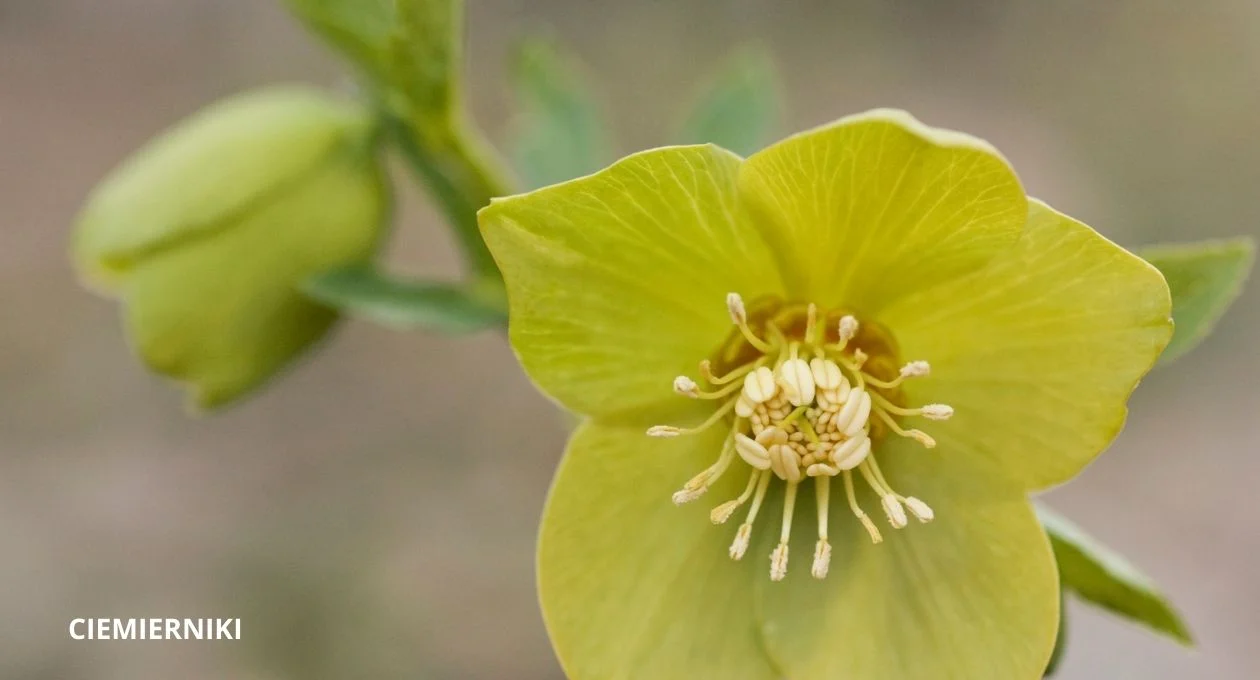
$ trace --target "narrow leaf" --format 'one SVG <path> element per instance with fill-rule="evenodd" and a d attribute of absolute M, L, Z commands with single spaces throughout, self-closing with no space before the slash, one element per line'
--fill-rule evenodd
<path fill-rule="evenodd" d="M 516 54 L 512 69 L 513 89 L 521 110 L 512 144 L 512 157 L 517 171 L 527 188 L 538 188 L 592 173 L 609 162 L 610 147 L 605 122 L 589 84 L 582 77 L 575 59 L 543 41 L 531 41 L 522 45 Z"/>
<path fill-rule="evenodd" d="M 1084 600 L 1118 615 L 1144 625 L 1185 645 L 1193 645 L 1193 640 L 1184 622 L 1151 581 L 1121 556 L 1094 540 L 1068 520 L 1039 504 L 1037 512 L 1050 538 L 1058 565 L 1063 590 L 1075 593 Z"/>
<path fill-rule="evenodd" d="M 748 49 L 734 55 L 702 90 L 685 117 L 677 135 L 678 143 L 714 143 L 738 154 L 747 156 L 772 141 L 781 107 L 776 72 L 770 59 L 763 51 Z"/>
<path fill-rule="evenodd" d="M 1209 334 L 1216 323 L 1239 294 L 1253 264 L 1255 245 L 1252 239 L 1243 237 L 1227 240 L 1153 246 L 1138 252 L 1164 274 L 1171 291 L 1176 328 L 1173 338 L 1161 357 L 1161 365 L 1170 362 L 1191 350 Z"/>
<path fill-rule="evenodd" d="M 505 324 L 505 313 L 501 304 L 468 288 L 446 283 L 407 281 L 395 278 L 369 268 L 357 267 L 328 272 L 308 280 L 303 288 L 308 295 L 347 314 L 368 319 L 390 328 L 401 330 L 426 328 L 452 334 L 473 332 Z"/>

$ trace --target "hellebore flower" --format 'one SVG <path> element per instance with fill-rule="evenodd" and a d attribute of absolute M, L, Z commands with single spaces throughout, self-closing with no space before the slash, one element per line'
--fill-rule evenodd
<path fill-rule="evenodd" d="M 1073 477 L 1115 438 L 1126 415 L 1125 401 L 1171 336 L 1169 291 L 1159 271 L 1083 225 L 1026 196 L 1006 161 L 982 140 L 927 127 L 900 111 L 873 111 L 791 137 L 745 159 L 713 146 L 672 147 L 638 153 L 586 178 L 495 201 L 480 212 L 482 231 L 508 283 L 511 341 L 526 372 L 546 394 L 587 419 L 572 437 L 549 496 L 539 542 L 539 586 L 545 619 L 559 659 L 574 678 L 1039 679 L 1054 645 L 1060 600 L 1053 554 L 1026 496 Z"/>
<path fill-rule="evenodd" d="M 281 87 L 238 95 L 204 110 L 158 138 L 114 171 L 94 190 L 79 219 L 72 255 L 82 276 L 99 289 L 125 301 L 128 332 L 139 355 L 154 371 L 188 383 L 194 403 L 205 408 L 222 405 L 252 390 L 324 335 L 338 317 L 334 311 L 307 298 L 298 288 L 312 274 L 365 261 L 375 253 L 388 207 L 387 189 L 371 142 L 374 125 L 369 111 L 305 88 Z"/>

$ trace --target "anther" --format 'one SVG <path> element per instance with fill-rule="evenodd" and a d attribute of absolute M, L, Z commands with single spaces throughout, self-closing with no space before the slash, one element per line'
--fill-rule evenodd
<path fill-rule="evenodd" d="M 729 550 L 729 556 L 734 560 L 740 560 L 745 554 L 749 544 L 752 526 L 750 523 L 746 522 L 739 527 L 735 538 Z"/>
<path fill-rule="evenodd" d="M 857 502 L 852 476 L 852 472 L 846 470 L 843 474 L 846 495 L 851 511 L 867 531 L 872 543 L 877 544 L 882 542 L 882 536 L 878 529 L 870 519 L 861 509 Z"/>
<path fill-rule="evenodd" d="M 729 550 L 730 557 L 734 560 L 740 560 L 744 555 L 749 545 L 751 530 L 764 499 L 772 475 L 763 472 L 759 478 L 750 508 L 745 521 L 739 528 L 735 538 Z"/>
<path fill-rule="evenodd" d="M 696 398 L 700 397 L 699 388 L 696 382 L 687 376 L 683 375 L 678 375 L 673 382 L 673 389 L 677 394 L 691 398 Z"/>
<path fill-rule="evenodd" d="M 819 390 L 828 391 L 835 390 L 841 386 L 845 379 L 838 365 L 833 361 L 820 358 L 815 358 L 810 361 L 809 366 L 815 385 Z"/>
<path fill-rule="evenodd" d="M 777 582 L 782 580 L 786 577 L 788 560 L 789 546 L 785 543 L 780 543 L 774 550 L 771 556 L 770 579 Z"/>
<path fill-rule="evenodd" d="M 848 430 L 852 424 L 856 422 L 860 423 L 856 429 L 860 430 L 866 420 L 858 421 L 856 417 L 862 407 L 863 401 L 867 403 L 866 410 L 869 417 L 870 407 L 870 395 L 863 389 L 854 389 L 849 394 L 843 406 L 833 419 L 833 428 L 843 432 Z"/>
<path fill-rule="evenodd" d="M 920 407 L 921 415 L 932 420 L 947 420 L 953 415 L 954 411 L 952 407 L 944 404 L 930 404 Z"/>
<path fill-rule="evenodd" d="M 844 435 L 850 437 L 854 436 L 865 428 L 871 412 L 872 406 L 871 393 L 863 389 L 855 398 L 858 402 L 858 406 L 856 412 L 846 426 L 842 428 L 838 425 Z"/>
<path fill-rule="evenodd" d="M 931 507 L 919 499 L 912 497 L 907 497 L 902 499 L 905 505 L 910 511 L 920 522 L 925 523 L 932 521 L 934 518 L 934 512 Z"/>
<path fill-rule="evenodd" d="M 897 498 L 891 494 L 885 494 L 881 499 L 881 503 L 891 525 L 895 528 L 899 529 L 905 527 L 908 522 L 905 510 Z"/>
<path fill-rule="evenodd" d="M 812 576 L 817 579 L 824 579 L 828 573 L 831 554 L 831 547 L 828 541 L 828 517 L 831 480 L 827 477 L 815 480 L 818 532 L 819 538 L 816 544 L 811 572 Z"/>
<path fill-rule="evenodd" d="M 842 470 L 850 470 L 856 467 L 866 460 L 871 451 L 872 444 L 867 433 L 863 431 L 834 448 L 831 454 L 831 459 L 837 469 Z"/>
<path fill-rule="evenodd" d="M 741 296 L 735 292 L 729 292 L 726 297 L 726 303 L 733 323 L 737 325 L 743 325 L 747 323 L 747 318 L 746 309 Z"/>
<path fill-rule="evenodd" d="M 786 575 L 788 558 L 790 534 L 798 485 L 796 482 L 789 482 L 785 494 L 784 507 L 779 544 L 772 553 L 770 575 L 772 581 L 781 581 Z"/>
<path fill-rule="evenodd" d="M 751 372 L 745 377 L 742 395 L 754 404 L 759 404 L 770 400 L 778 393 L 778 388 L 773 371 L 766 367 L 762 366 Z"/>
<path fill-rule="evenodd" d="M 825 579 L 828 573 L 831 554 L 831 547 L 827 539 L 819 539 L 816 544 L 813 564 L 811 568 L 811 575 L 817 579 Z"/>
<path fill-rule="evenodd" d="M 740 330 L 747 341 L 761 353 L 769 353 L 773 348 L 767 343 L 754 335 L 747 323 L 747 313 L 741 296 L 737 293 L 733 292 L 727 294 L 726 302 L 732 321 Z"/>
<path fill-rule="evenodd" d="M 683 432 L 682 428 L 665 425 L 657 425 L 649 428 L 646 432 L 647 436 L 664 438 L 680 436 Z"/>
<path fill-rule="evenodd" d="M 860 348 L 854 349 L 853 358 L 853 363 L 858 369 L 862 368 L 870 356 Z"/>
<path fill-rule="evenodd" d="M 779 382 L 792 406 L 801 406 L 810 404 L 814 401 L 815 393 L 815 384 L 810 366 L 802 359 L 794 358 L 784 362 L 778 369 L 779 377 Z"/>
<path fill-rule="evenodd" d="M 737 498 L 721 504 L 712 509 L 710 513 L 710 519 L 713 524 L 722 524 L 726 522 L 734 512 L 737 509 L 745 503 L 752 494 L 756 485 L 763 473 L 758 470 L 754 470 L 751 475 L 745 489 Z"/>
<path fill-rule="evenodd" d="M 762 444 L 739 432 L 735 437 L 735 448 L 740 457 L 751 466 L 759 470 L 764 470 L 771 467 L 771 460 L 768 452 Z"/>
<path fill-rule="evenodd" d="M 839 348 L 842 349 L 856 336 L 859 329 L 859 324 L 856 318 L 850 315 L 845 315 L 840 319 L 838 324 Z"/>
<path fill-rule="evenodd" d="M 917 360 L 908 363 L 900 368 L 899 375 L 904 378 L 921 377 L 930 375 L 930 366 L 927 361 Z"/>

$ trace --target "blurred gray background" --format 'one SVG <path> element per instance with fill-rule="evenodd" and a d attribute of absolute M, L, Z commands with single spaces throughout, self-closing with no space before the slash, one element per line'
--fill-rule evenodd
<path fill-rule="evenodd" d="M 340 66 L 271 2 L 248 0 L 0 0 L 0 677 L 36 679 L 559 678 L 535 603 L 532 553 L 537 516 L 565 434 L 558 416 L 521 376 L 504 341 L 493 333 L 463 341 L 352 324 L 270 390 L 222 416 L 190 420 L 175 389 L 145 374 L 128 353 L 114 304 L 92 297 L 77 286 L 64 253 L 74 214 L 94 181 L 154 133 L 219 96 L 272 81 L 296 80 L 347 87 Z M 968 130 L 1002 148 L 1033 193 L 1126 244 L 1254 233 L 1260 221 L 1260 4 L 1251 0 L 1063 2 L 976 0 L 824 2 L 613 2 L 482 0 L 470 2 L 468 76 L 472 112 L 500 140 L 510 124 L 504 59 L 521 36 L 548 31 L 582 56 L 602 79 L 624 152 L 660 143 L 677 116 L 677 106 L 734 46 L 760 40 L 778 59 L 789 109 L 784 133 L 874 106 L 906 107 L 928 123 Z M 1064 678 L 1252 678 L 1260 676 L 1260 527 L 1254 495 L 1260 472 L 1260 304 L 1255 281 L 1241 302 L 1201 350 L 1145 381 L 1120 442 L 1051 502 L 1146 569 L 1181 606 L 1202 644 L 1196 653 L 1075 605 Z M 238 616 L 244 618 L 242 642 L 93 643 L 68 641 L 67 621 L 83 616 Z M 453 274 L 457 266 L 442 227 L 424 201 L 408 191 L 391 259 L 403 271 Z"/>

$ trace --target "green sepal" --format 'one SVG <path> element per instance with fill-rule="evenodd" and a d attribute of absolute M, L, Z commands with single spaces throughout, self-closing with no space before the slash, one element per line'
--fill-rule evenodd
<path fill-rule="evenodd" d="M 1043 505 L 1037 505 L 1038 515 L 1050 539 L 1059 569 L 1063 591 L 1073 593 L 1085 601 L 1145 626 L 1184 645 L 1193 646 L 1194 641 L 1185 623 L 1152 581 L 1124 558 L 1089 536 L 1071 522 Z"/>
<path fill-rule="evenodd" d="M 1240 293 L 1254 263 L 1255 241 L 1248 236 L 1231 239 L 1151 246 L 1140 250 L 1138 254 L 1158 268 L 1167 280 L 1173 299 L 1173 315 L 1176 325 L 1174 336 L 1159 360 L 1161 364 L 1166 364 L 1190 351 L 1209 335 L 1215 325 Z"/>
<path fill-rule="evenodd" d="M 1059 622 L 1055 645 L 1043 676 L 1050 677 L 1055 674 L 1065 655 L 1068 642 L 1068 616 L 1065 596 L 1061 587 L 1060 595 Z"/>
<path fill-rule="evenodd" d="M 686 113 L 675 137 L 678 144 L 713 143 L 745 157 L 772 141 L 781 110 L 780 93 L 777 75 L 771 58 L 763 50 L 747 48 L 734 54 L 702 88 Z"/>
<path fill-rule="evenodd" d="M 302 288 L 309 296 L 346 314 L 367 319 L 396 330 L 424 328 L 451 334 L 470 333 L 493 327 L 506 325 L 506 313 L 503 301 L 494 297 L 494 293 L 487 293 L 450 283 L 405 280 L 383 273 L 370 266 L 355 266 L 323 273 L 307 280 Z"/>
<path fill-rule="evenodd" d="M 611 146 L 605 120 L 589 83 L 582 74 L 575 56 L 563 52 L 554 44 L 540 40 L 531 40 L 522 44 L 514 56 L 511 70 L 513 91 L 520 108 L 511 145 L 511 157 L 517 173 L 527 189 L 542 187 L 593 173 L 608 163 Z"/>

